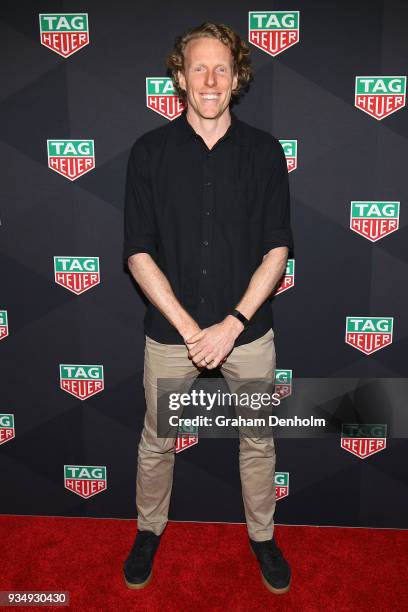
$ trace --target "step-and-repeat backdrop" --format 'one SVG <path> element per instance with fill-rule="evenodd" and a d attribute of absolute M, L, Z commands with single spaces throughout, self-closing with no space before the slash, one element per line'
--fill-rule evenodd
<path fill-rule="evenodd" d="M 277 523 L 393 527 L 408 527 L 407 420 L 408 311 L 407 307 L 408 219 L 406 74 L 408 66 L 407 26 L 408 8 L 405 2 L 302 2 L 240 3 L 210 0 L 204 3 L 163 2 L 142 6 L 137 3 L 82 2 L 70 8 L 63 2 L 3 4 L 0 25 L 4 71 L 0 96 L 2 178 L 1 225 L 0 357 L 2 362 L 0 419 L 1 513 L 135 518 L 135 478 L 138 443 L 144 416 L 143 368 L 145 299 L 122 262 L 124 188 L 126 165 L 131 145 L 142 133 L 176 119 L 182 109 L 164 65 L 176 35 L 207 20 L 228 24 L 239 32 L 251 48 L 254 79 L 248 92 L 233 109 L 239 118 L 278 137 L 286 156 L 290 183 L 295 252 L 290 253 L 286 271 L 272 299 L 277 357 L 276 390 L 282 398 L 277 415 L 288 420 L 274 428 L 277 452 Z M 238 466 L 238 439 L 203 439 L 194 429 L 179 434 L 170 519 L 239 522 L 244 521 Z"/>

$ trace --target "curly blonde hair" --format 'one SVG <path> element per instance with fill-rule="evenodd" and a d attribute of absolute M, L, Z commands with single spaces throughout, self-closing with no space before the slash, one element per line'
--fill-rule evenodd
<path fill-rule="evenodd" d="M 252 69 L 250 61 L 250 50 L 248 46 L 240 37 L 236 32 L 226 25 L 209 22 L 205 22 L 198 26 L 188 30 L 182 35 L 176 37 L 173 50 L 168 55 L 166 59 L 166 64 L 170 72 L 178 96 L 184 101 L 186 100 L 186 92 L 181 87 L 178 78 L 178 71 L 184 73 L 184 51 L 188 42 L 191 40 L 199 38 L 216 38 L 230 49 L 233 59 L 233 73 L 238 75 L 238 81 L 237 86 L 232 92 L 232 97 L 238 98 L 242 91 L 246 89 L 253 77 Z"/>

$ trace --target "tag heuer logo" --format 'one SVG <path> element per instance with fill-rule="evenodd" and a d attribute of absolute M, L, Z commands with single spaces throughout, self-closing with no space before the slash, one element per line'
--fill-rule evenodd
<path fill-rule="evenodd" d="M 39 20 L 41 40 L 41 44 L 45 46 L 65 58 L 68 57 L 89 43 L 88 13 L 65 13 L 63 14 L 39 14 Z"/>
<path fill-rule="evenodd" d="M 278 500 L 288 496 L 289 492 L 289 472 L 275 472 L 274 480 L 276 495 L 276 500 Z"/>
<path fill-rule="evenodd" d="M 6 338 L 9 334 L 8 319 L 7 310 L 0 310 L 0 340 L 2 340 Z"/>
<path fill-rule="evenodd" d="M 292 392 L 292 385 L 293 371 L 290 369 L 275 369 L 275 387 L 274 392 L 278 394 L 281 399 L 290 396 Z"/>
<path fill-rule="evenodd" d="M 399 216 L 400 202 L 386 201 L 352 201 L 350 213 L 350 229 L 371 241 L 374 242 L 397 230 L 399 226 Z"/>
<path fill-rule="evenodd" d="M 55 282 L 77 295 L 79 295 L 100 283 L 99 257 L 72 257 L 54 256 L 54 268 Z"/>
<path fill-rule="evenodd" d="M 81 400 L 84 400 L 100 392 L 104 389 L 104 374 L 102 365 L 84 365 L 60 364 L 60 388 Z"/>
<path fill-rule="evenodd" d="M 176 117 L 180 116 L 184 109 L 184 104 L 179 98 L 174 88 L 172 79 L 164 77 L 160 78 L 146 77 L 146 91 L 147 107 L 170 120 L 174 120 Z"/>
<path fill-rule="evenodd" d="M 294 286 L 295 259 L 288 259 L 285 272 L 278 284 L 276 289 L 273 295 L 277 295 L 285 291 Z"/>
<path fill-rule="evenodd" d="M 355 83 L 355 106 L 378 120 L 381 120 L 405 106 L 406 90 L 406 76 L 356 76 Z"/>
<path fill-rule="evenodd" d="M 14 438 L 15 437 L 14 416 L 13 414 L 0 414 L 0 445 Z"/>
<path fill-rule="evenodd" d="M 179 426 L 175 449 L 176 454 L 193 446 L 198 444 L 198 428 L 194 426 L 188 427 L 185 425 Z"/>
<path fill-rule="evenodd" d="M 341 448 L 362 459 L 364 459 L 386 448 L 386 444 L 387 424 L 343 424 L 341 436 Z"/>
<path fill-rule="evenodd" d="M 275 56 L 298 42 L 299 42 L 299 25 L 300 15 L 299 11 L 249 11 L 249 42 L 272 56 Z"/>
<path fill-rule="evenodd" d="M 90 466 L 64 465 L 64 482 L 65 488 L 86 499 L 95 495 L 107 489 L 106 466 Z"/>
<path fill-rule="evenodd" d="M 95 168 L 94 140 L 57 140 L 47 139 L 48 161 L 48 167 L 72 181 Z"/>
<path fill-rule="evenodd" d="M 346 335 L 345 342 L 350 345 L 368 355 L 392 343 L 393 331 L 393 317 L 364 317 L 348 316 L 346 319 Z"/>
<path fill-rule="evenodd" d="M 297 140 L 279 140 L 280 143 L 284 151 L 285 156 L 287 164 L 288 173 L 294 171 L 297 167 Z"/>

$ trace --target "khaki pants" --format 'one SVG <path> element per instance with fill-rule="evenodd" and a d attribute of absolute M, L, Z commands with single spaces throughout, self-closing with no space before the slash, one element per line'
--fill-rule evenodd
<path fill-rule="evenodd" d="M 175 455 L 175 438 L 157 438 L 157 379 L 174 377 L 185 380 L 187 391 L 201 371 L 188 357 L 187 348 L 183 345 L 172 345 L 159 343 L 146 336 L 143 385 L 146 399 L 146 414 L 138 451 L 138 464 L 136 488 L 136 503 L 138 514 L 138 530 L 152 530 L 156 535 L 160 535 L 166 526 L 172 486 Z M 239 464 L 245 514 L 249 537 L 257 542 L 272 538 L 274 529 L 275 491 L 274 481 L 275 465 L 275 450 L 273 438 L 248 438 L 240 435 Z M 246 378 L 274 380 L 276 361 L 274 341 L 274 333 L 271 328 L 264 336 L 252 342 L 234 348 L 220 368 L 230 389 L 235 381 Z"/>

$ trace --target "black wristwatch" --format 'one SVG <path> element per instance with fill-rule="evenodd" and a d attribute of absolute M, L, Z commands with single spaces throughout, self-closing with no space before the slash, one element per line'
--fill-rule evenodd
<path fill-rule="evenodd" d="M 236 309 L 234 309 L 231 314 L 233 316 L 240 320 L 243 324 L 246 329 L 250 323 L 250 321 L 240 312 Z"/>

